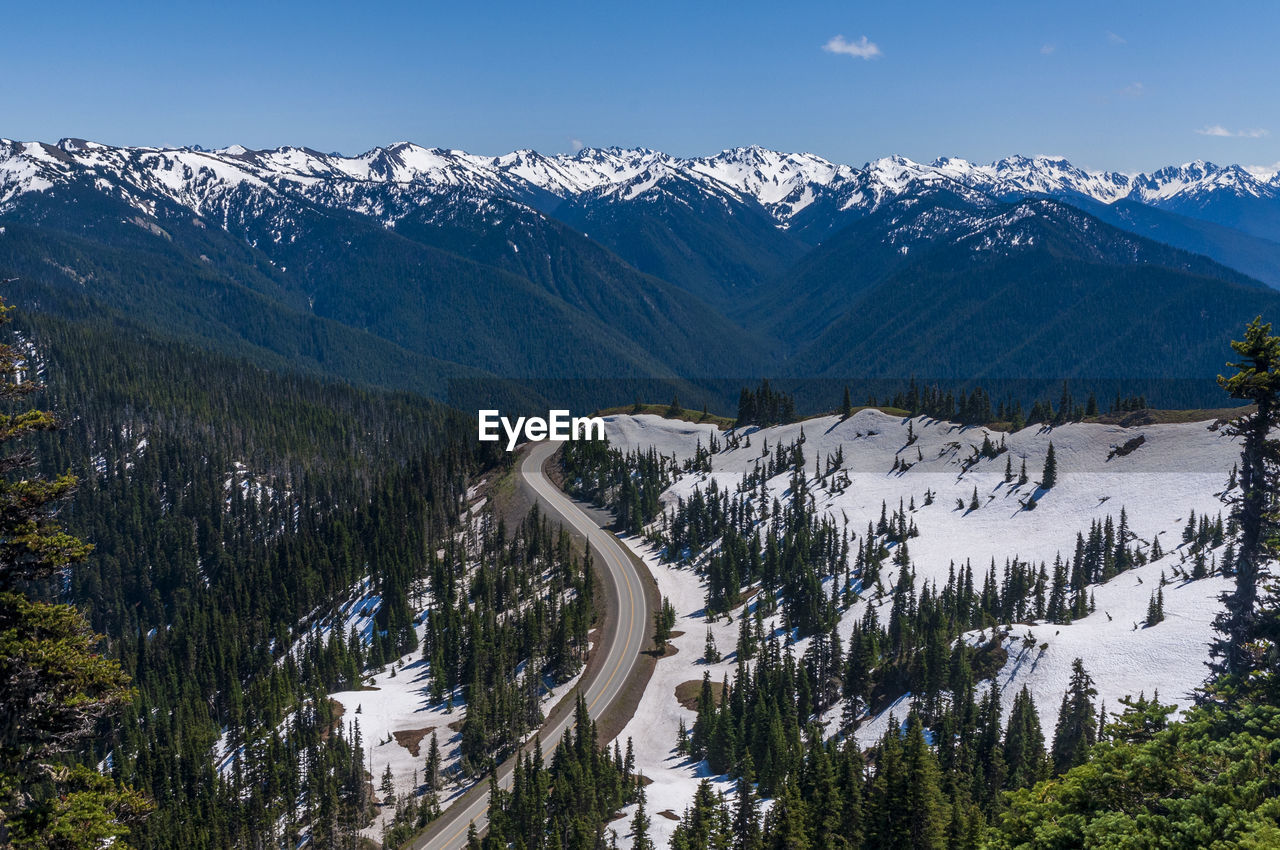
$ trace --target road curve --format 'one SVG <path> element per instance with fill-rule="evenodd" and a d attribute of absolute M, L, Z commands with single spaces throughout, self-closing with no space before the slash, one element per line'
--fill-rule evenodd
<path fill-rule="evenodd" d="M 612 622 L 606 621 L 601 628 L 599 652 L 604 652 L 604 661 L 577 685 L 585 697 L 591 717 L 598 718 L 618 699 L 634 672 L 646 639 L 649 617 L 644 590 L 633 562 L 613 536 L 601 528 L 543 474 L 542 465 L 560 447 L 556 442 L 536 443 L 521 464 L 520 474 L 546 511 L 586 539 L 604 578 L 604 590 L 614 595 L 614 605 L 608 607 L 617 614 Z M 488 783 L 483 780 L 456 801 L 437 819 L 406 845 L 413 850 L 450 850 L 465 846 L 469 826 L 474 823 L 479 833 L 487 825 Z M 549 764 L 551 753 L 573 721 L 573 711 L 555 712 L 539 731 L 543 750 Z M 515 757 L 509 757 L 498 768 L 499 785 L 509 790 Z"/>

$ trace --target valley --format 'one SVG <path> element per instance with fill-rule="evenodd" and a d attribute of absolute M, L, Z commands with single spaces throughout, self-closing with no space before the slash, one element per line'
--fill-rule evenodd
<path fill-rule="evenodd" d="M 396 144 L 354 158 L 297 150 L 123 148 L 66 140 L 0 145 L 0 274 L 16 310 L 12 372 L 64 428 L 32 436 L 41 476 L 78 475 L 60 494 L 68 531 L 93 543 L 83 564 L 37 592 L 74 602 L 137 689 L 118 701 L 122 719 L 80 748 L 96 774 L 157 802 L 131 838 L 140 846 L 489 847 L 876 847 L 917 846 L 996 847 L 1034 829 L 1046 799 L 1091 778 L 1095 762 L 1189 733 L 1198 747 L 1235 746 L 1238 713 L 1270 711 L 1269 642 L 1241 612 L 1243 580 L 1269 538 L 1245 535 L 1252 479 L 1266 400 L 1248 370 L 1280 371 L 1265 321 L 1280 306 L 1270 209 L 1280 207 L 1276 177 L 1198 163 L 1137 176 L 1084 171 L 1058 159 L 876 161 L 859 168 L 751 147 L 691 160 L 623 148 L 489 157 Z M 1217 836 L 1271 828 L 1265 820 L 1194 825 Z M 1187 799 L 1220 793 L 1211 758 Z M 580 440 L 541 441 L 555 423 L 584 425 Z"/>
<path fill-rule="evenodd" d="M 101 315 L 267 366 L 433 396 L 465 409 L 506 401 L 527 411 L 554 404 L 604 407 L 679 394 L 687 407 L 728 408 L 739 386 L 762 377 L 830 380 L 834 386 L 916 377 L 952 386 L 1027 380 L 1023 402 L 1062 381 L 1127 382 L 1165 407 L 1211 404 L 1213 385 L 1173 390 L 1159 381 L 1204 379 L 1243 317 L 1272 314 L 1280 296 L 1280 178 L 1199 162 L 1139 175 L 1084 171 L 1060 159 L 1012 157 L 983 166 L 948 157 L 927 165 L 892 156 L 856 167 L 754 147 L 689 159 L 644 149 L 585 149 L 573 155 L 546 156 L 529 151 L 490 157 L 401 143 L 346 157 L 300 148 L 125 148 L 66 138 L 58 143 L 0 142 L 0 261 L 16 303 L 69 317 Z M 831 403 L 796 390 L 806 414 Z M 1083 327 L 1092 328 L 1104 348 L 1079 342 Z"/>

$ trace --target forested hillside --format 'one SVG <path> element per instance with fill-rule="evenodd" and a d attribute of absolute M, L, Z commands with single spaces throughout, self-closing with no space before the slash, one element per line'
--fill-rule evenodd
<path fill-rule="evenodd" d="M 1271 226 L 1278 190 L 1235 169 L 1196 164 L 1138 178 L 1083 172 L 1060 160 L 1015 158 L 985 167 L 946 159 L 927 166 L 895 156 L 859 169 L 750 147 L 690 161 L 647 150 L 586 150 L 573 157 L 544 157 L 528 151 L 492 158 L 401 144 L 349 158 L 290 148 L 272 151 L 114 148 L 75 139 L 54 145 L 5 142 L 0 154 L 0 279 L 15 279 L 10 294 L 23 307 L 75 317 L 102 313 L 270 368 L 419 393 L 469 409 L 491 400 L 527 411 L 554 404 L 602 408 L 679 393 L 687 403 L 729 409 L 742 382 L 788 378 L 802 413 L 816 412 L 817 394 L 796 388 L 803 379 L 823 378 L 860 386 L 885 379 L 960 382 L 1034 379 L 1019 401 L 1061 379 L 1133 381 L 1158 404 L 1208 405 L 1213 389 L 1161 391 L 1160 380 L 1207 377 L 1233 326 L 1276 308 L 1277 242 Z M 1245 209 L 1257 212 L 1255 233 L 1244 226 Z"/>
<path fill-rule="evenodd" d="M 1064 395 L 1059 416 L 1036 404 L 1036 426 L 997 429 L 865 410 L 793 422 L 763 408 L 783 409 L 789 399 L 766 386 L 745 389 L 734 430 L 620 414 L 608 420 L 609 443 L 569 444 L 561 458 L 568 487 L 617 511 L 665 595 L 654 635 L 671 643 L 640 708 L 668 735 L 639 743 L 636 762 L 654 776 L 647 800 L 676 817 L 648 824 L 649 834 L 673 847 L 1107 847 L 1159 837 L 1168 847 L 1266 846 L 1280 828 L 1271 798 L 1275 783 L 1275 596 L 1267 581 L 1276 553 L 1254 536 L 1276 494 L 1267 397 L 1280 359 L 1268 326 L 1253 324 L 1240 344 L 1223 398 L 1259 402 L 1236 419 L 1128 428 L 1072 420 L 1081 408 Z"/>
<path fill-rule="evenodd" d="M 39 438 L 34 455 L 49 476 L 72 470 L 81 483 L 62 519 L 93 546 L 90 556 L 61 582 L 33 589 L 57 598 L 63 590 L 106 638 L 101 650 L 119 660 L 137 692 L 120 717 L 100 727 L 87 758 L 154 804 L 154 812 L 134 826 L 130 841 L 141 847 L 241 847 L 304 840 L 317 847 L 349 846 L 385 804 L 389 823 L 411 832 L 440 811 L 439 793 L 481 773 L 541 719 L 544 684 L 569 680 L 582 666 L 593 609 L 591 570 L 537 514 L 509 532 L 501 523 L 462 526 L 471 476 L 504 460 L 473 440 L 469 418 L 416 396 L 362 390 L 322 380 L 272 372 L 109 321 L 74 322 L 27 314 L 16 327 L 24 377 L 46 385 L 33 401 L 52 410 L 63 428 Z M 434 778 L 403 796 L 401 807 L 373 790 L 372 742 L 328 694 L 363 687 L 366 676 L 407 655 L 430 667 L 436 701 L 466 718 L 455 741 L 443 735 Z M 375 596 L 349 625 L 336 613 L 361 587 Z M 599 830 L 581 811 L 564 829 Z"/>

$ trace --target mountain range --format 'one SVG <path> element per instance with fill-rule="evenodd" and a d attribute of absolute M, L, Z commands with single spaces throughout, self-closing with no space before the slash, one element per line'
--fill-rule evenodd
<path fill-rule="evenodd" d="M 129 148 L 65 138 L 56 144 L 0 140 L 0 277 L 17 279 L 11 298 L 71 317 L 97 314 L 267 365 L 441 396 L 472 380 L 604 379 L 608 390 L 581 391 L 593 401 L 618 403 L 653 378 L 690 394 L 724 398 L 733 379 L 764 375 L 839 379 L 923 376 L 959 380 L 1213 377 L 1225 356 L 1227 339 L 1255 314 L 1273 314 L 1280 297 L 1280 177 L 1200 161 L 1142 174 L 1089 171 L 1052 157 L 1010 157 L 985 166 L 947 157 L 925 164 L 893 156 L 853 168 L 814 156 L 747 147 L 686 159 L 647 149 L 590 149 L 553 157 L 526 150 L 490 157 L 401 143 L 349 157 L 301 148 Z"/>

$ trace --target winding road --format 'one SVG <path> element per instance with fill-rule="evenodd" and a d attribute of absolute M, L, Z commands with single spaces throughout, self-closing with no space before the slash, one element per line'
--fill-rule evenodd
<path fill-rule="evenodd" d="M 542 465 L 560 446 L 556 442 L 536 443 L 521 464 L 520 475 L 546 511 L 586 539 L 604 578 L 604 590 L 613 595 L 613 604 L 606 607 L 613 616 L 601 625 L 599 653 L 603 653 L 603 662 L 591 669 L 577 687 L 585 697 L 591 717 L 598 718 L 618 700 L 634 672 L 645 643 L 650 616 L 640 576 L 621 544 L 608 532 L 601 528 L 543 474 Z M 488 782 L 482 780 L 450 805 L 443 814 L 406 845 L 413 850 L 451 850 L 465 846 L 470 824 L 480 833 L 487 824 Z M 539 732 L 547 762 L 572 722 L 574 697 L 571 693 L 552 713 Z M 497 768 L 500 787 L 510 789 L 515 757 L 509 757 Z"/>

